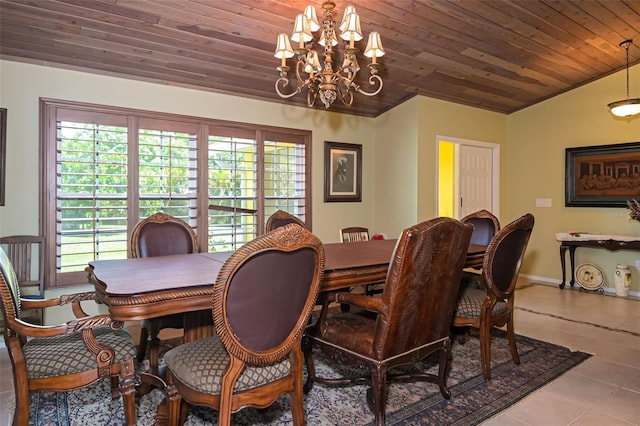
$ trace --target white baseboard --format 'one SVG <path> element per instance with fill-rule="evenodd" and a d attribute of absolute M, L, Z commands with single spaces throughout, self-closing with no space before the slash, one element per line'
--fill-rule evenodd
<path fill-rule="evenodd" d="M 546 277 L 524 274 L 520 274 L 519 277 L 542 284 L 546 285 L 559 287 L 561 281 L 559 280 Z M 616 295 L 616 291 L 614 287 L 602 287 L 602 289 L 605 294 L 614 296 Z M 640 292 L 636 291 L 630 291 L 628 297 L 638 299 L 640 299 Z M 578 290 L 581 289 L 580 285 L 576 283 L 573 288 Z M 571 289 L 570 283 L 566 282 L 565 289 Z"/>

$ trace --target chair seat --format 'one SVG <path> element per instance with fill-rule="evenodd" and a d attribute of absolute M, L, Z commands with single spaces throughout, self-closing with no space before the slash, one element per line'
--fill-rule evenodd
<path fill-rule="evenodd" d="M 372 351 L 373 345 L 373 333 L 376 322 L 376 316 L 373 312 L 362 311 L 357 313 L 346 312 L 332 315 L 326 318 L 326 331 L 319 340 L 327 341 L 351 351 L 357 352 L 363 356 L 374 359 L 375 357 Z"/>
<path fill-rule="evenodd" d="M 41 338 L 29 340 L 23 348 L 28 378 L 44 378 L 83 372 L 97 367 L 95 356 L 89 352 L 83 343 L 81 333 Z M 129 332 L 124 329 L 116 331 L 107 326 L 92 329 L 97 341 L 113 348 L 115 352 L 115 364 L 124 360 L 134 358 L 136 354 L 136 349 L 133 343 Z"/>
<path fill-rule="evenodd" d="M 221 393 L 222 378 L 228 366 L 230 358 L 228 353 L 218 336 L 212 336 L 178 346 L 167 352 L 164 357 L 165 363 L 170 370 L 172 375 L 184 384 L 195 390 L 206 394 L 217 395 Z M 291 370 L 289 358 L 285 359 L 272 365 L 263 367 L 253 366 L 247 366 L 238 379 L 234 388 L 234 393 L 263 385 L 289 375 Z"/>
<path fill-rule="evenodd" d="M 487 291 L 483 288 L 478 288 L 472 285 L 467 285 L 461 292 L 455 314 L 456 317 L 473 318 L 480 318 L 482 305 L 484 300 L 487 296 Z M 497 315 L 501 313 L 507 312 L 508 308 L 506 302 L 502 301 L 498 301 L 492 310 L 492 315 Z"/>

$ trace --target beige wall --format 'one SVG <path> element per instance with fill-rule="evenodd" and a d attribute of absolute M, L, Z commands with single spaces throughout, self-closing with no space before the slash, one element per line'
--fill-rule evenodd
<path fill-rule="evenodd" d="M 532 212 L 536 218 L 535 228 L 523 268 L 523 273 L 554 280 L 560 280 L 559 245 L 555 238 L 555 233 L 574 231 L 640 235 L 640 221 L 629 221 L 628 211 L 623 208 L 604 208 L 564 207 L 565 176 L 564 171 L 565 148 L 631 142 L 640 142 L 640 117 L 629 119 L 614 119 L 605 105 L 625 97 L 625 72 L 620 72 L 543 102 L 508 116 L 508 129 L 509 151 L 503 172 L 503 196 L 509 216 L 514 217 L 525 211 Z M 613 275 L 616 263 L 626 263 L 634 265 L 636 259 L 640 259 L 640 252 L 611 252 L 599 249 L 581 249 L 576 250 L 576 265 L 587 262 L 598 264 L 606 274 L 605 287 L 614 288 Z M 630 95 L 640 96 L 640 66 L 634 66 L 630 74 Z M 638 270 L 631 268 L 633 283 L 631 290 L 637 295 L 640 290 L 640 275 Z M 535 198 L 552 198 L 552 208 L 535 208 Z"/>
<path fill-rule="evenodd" d="M 246 99 L 206 92 L 13 62 L 2 60 L 0 64 L 0 107 L 8 108 L 7 182 L 6 205 L 0 208 L 0 235 L 38 233 L 38 176 L 39 170 L 38 99 L 42 97 L 95 103 L 310 130 L 313 134 L 312 174 L 313 184 L 313 231 L 325 242 L 337 241 L 339 227 L 359 224 L 394 238 L 406 227 L 436 215 L 436 138 L 442 136 L 496 143 L 501 145 L 501 190 L 500 219 L 504 223 L 530 211 L 536 216 L 536 226 L 522 272 L 550 282 L 557 282 L 560 278 L 556 232 L 575 230 L 633 234 L 640 235 L 640 222 L 629 223 L 626 209 L 564 208 L 564 151 L 566 147 L 640 141 L 640 118 L 616 121 L 607 111 L 605 104 L 624 96 L 624 73 L 618 73 L 508 116 L 425 97 L 416 97 L 374 119 L 363 118 Z M 363 203 L 323 203 L 323 144 L 325 140 L 363 144 Z M 608 287 L 613 287 L 611 272 L 618 262 L 633 263 L 640 253 L 579 249 L 577 263 L 595 262 L 606 271 Z M 633 83 L 640 80 L 640 65 L 631 69 L 632 94 L 640 91 Z M 553 208 L 535 208 L 535 198 L 552 198 Z M 634 283 L 632 289 L 637 294 L 640 287 L 639 271 L 632 269 Z"/>
<path fill-rule="evenodd" d="M 323 203 L 323 172 L 324 140 L 363 144 L 364 173 L 369 177 L 373 171 L 375 132 L 372 119 L 250 100 L 207 92 L 148 83 L 8 61 L 0 61 L 0 107 L 8 108 L 7 151 L 7 181 L 5 206 L 0 208 L 0 235 L 38 233 L 38 183 L 39 163 L 38 106 L 40 97 L 69 100 L 236 121 L 312 130 L 313 134 L 312 170 L 313 230 L 323 241 L 339 241 L 337 229 L 351 225 L 360 225 L 375 229 L 374 216 L 374 183 L 372 178 L 363 179 L 363 203 Z"/>

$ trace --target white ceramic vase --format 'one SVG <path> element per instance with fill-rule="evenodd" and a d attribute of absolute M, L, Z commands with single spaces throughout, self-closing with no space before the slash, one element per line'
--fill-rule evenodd
<path fill-rule="evenodd" d="M 631 273 L 628 266 L 629 265 L 621 264 L 616 265 L 615 277 L 614 282 L 615 280 L 616 295 L 620 297 L 626 297 L 629 295 L 629 291 L 631 284 Z"/>

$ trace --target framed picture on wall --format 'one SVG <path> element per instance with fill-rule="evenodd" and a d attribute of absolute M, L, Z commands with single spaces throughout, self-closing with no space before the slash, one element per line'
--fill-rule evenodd
<path fill-rule="evenodd" d="M 343 143 L 325 141 L 325 145 L 324 202 L 361 202 L 362 168 L 362 145 Z"/>
<path fill-rule="evenodd" d="M 627 200 L 636 199 L 640 197 L 640 142 L 633 142 L 620 144 L 567 148 L 565 158 L 565 206 L 572 207 L 627 207 Z"/>
<path fill-rule="evenodd" d="M 6 167 L 6 144 L 7 108 L 0 108 L 0 206 L 5 206 L 5 189 Z"/>

